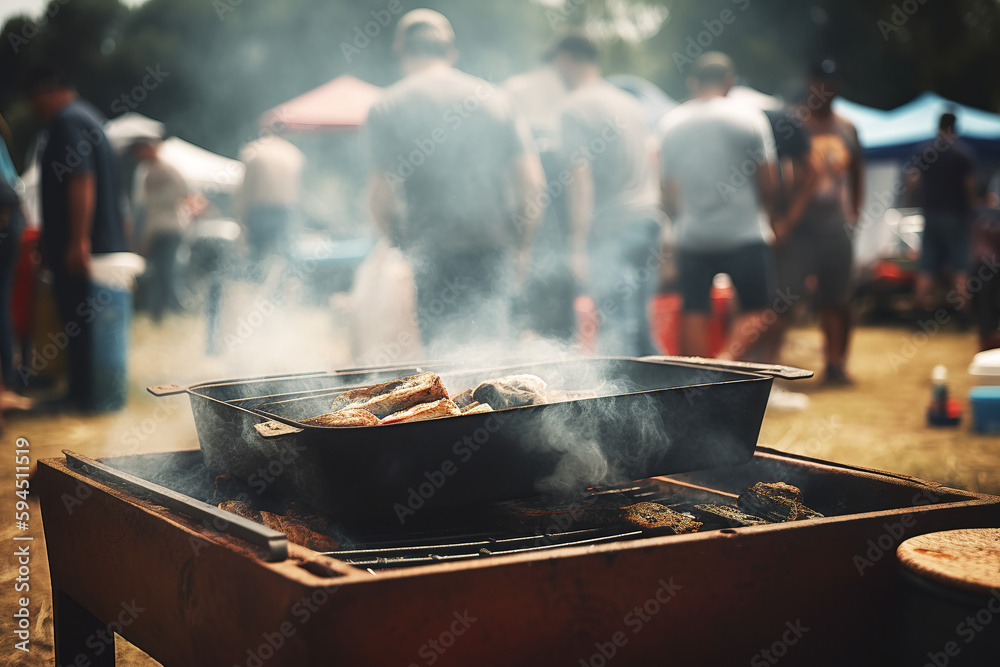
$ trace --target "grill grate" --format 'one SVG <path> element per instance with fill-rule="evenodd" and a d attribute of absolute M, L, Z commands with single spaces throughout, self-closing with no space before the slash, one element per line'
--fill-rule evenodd
<path fill-rule="evenodd" d="M 536 552 L 563 547 L 631 540 L 658 534 L 662 531 L 642 531 L 631 525 L 620 525 L 572 529 L 569 525 L 562 530 L 547 530 L 528 535 L 478 526 L 467 526 L 457 529 L 437 530 L 429 529 L 406 535 L 386 534 L 369 536 L 356 541 L 357 548 L 330 552 L 326 555 L 356 567 L 372 572 L 444 562 L 474 559 L 494 556 Z M 622 507 L 639 502 L 656 502 L 667 506 L 672 497 L 661 490 L 655 483 L 641 482 L 634 485 L 593 489 L 583 500 L 599 496 L 620 495 Z M 684 510 L 674 504 L 675 509 Z"/>
<path fill-rule="evenodd" d="M 647 535 L 643 531 L 633 530 L 622 533 L 620 528 L 588 529 L 540 535 L 497 538 L 485 536 L 481 539 L 469 541 L 470 535 L 456 536 L 456 541 L 424 545 L 336 551 L 326 555 L 356 567 L 372 571 L 479 558 L 492 556 L 534 552 L 566 546 L 575 546 L 633 539 Z"/>

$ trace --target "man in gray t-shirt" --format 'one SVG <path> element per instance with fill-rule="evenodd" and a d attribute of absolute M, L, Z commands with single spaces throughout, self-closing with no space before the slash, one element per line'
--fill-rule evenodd
<path fill-rule="evenodd" d="M 649 334 L 648 301 L 657 286 L 659 254 L 659 219 L 654 159 L 654 146 L 637 99 L 603 79 L 597 64 L 597 50 L 584 35 L 570 34 L 555 47 L 553 65 L 571 91 L 562 108 L 560 126 L 560 152 L 565 178 L 571 261 L 578 283 L 594 300 L 600 319 L 598 339 L 601 354 L 639 356 L 656 353 Z"/>
<path fill-rule="evenodd" d="M 508 331 L 510 286 L 516 279 L 513 257 L 516 252 L 525 257 L 531 234 L 541 208 L 537 200 L 544 181 L 529 129 L 513 109 L 504 92 L 485 81 L 454 69 L 454 34 L 448 20 L 437 12 L 421 9 L 407 13 L 397 24 L 395 50 L 406 77 L 386 90 L 381 100 L 371 108 L 365 127 L 372 165 L 371 210 L 377 226 L 405 251 L 414 269 L 419 326 L 430 355 L 443 353 L 456 344 L 503 339 Z"/>
<path fill-rule="evenodd" d="M 741 358 L 766 328 L 761 318 L 772 299 L 774 277 L 773 236 L 767 211 L 774 186 L 776 161 L 773 136 L 766 116 L 758 109 L 725 97 L 736 79 L 729 57 L 713 51 L 697 59 L 689 82 L 694 97 L 668 114 L 661 122 L 661 175 L 665 209 L 674 221 L 680 289 L 684 302 L 682 345 L 686 354 L 706 356 L 712 281 L 718 273 L 727 273 L 733 281 L 743 313 L 732 328 L 732 333 L 721 354 L 723 358 Z"/>

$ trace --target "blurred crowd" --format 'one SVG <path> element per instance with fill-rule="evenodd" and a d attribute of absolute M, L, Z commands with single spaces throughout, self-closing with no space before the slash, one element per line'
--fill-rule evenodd
<path fill-rule="evenodd" d="M 398 21 L 393 46 L 403 76 L 371 107 L 362 135 L 369 171 L 368 202 L 379 240 L 355 274 L 350 309 L 356 361 L 389 363 L 448 356 L 473 348 L 498 356 L 511 351 L 527 337 L 544 338 L 604 355 L 637 357 L 667 353 L 778 363 L 784 332 L 808 303 L 825 335 L 823 382 L 850 385 L 847 363 L 852 327 L 853 236 L 863 210 L 864 159 L 856 128 L 832 109 L 842 78 L 834 61 L 820 60 L 782 109 L 765 109 L 731 93 L 738 78 L 736 65 L 722 52 L 703 53 L 689 68 L 690 99 L 652 121 L 636 95 L 602 77 L 596 44 L 583 34 L 568 33 L 546 54 L 544 67 L 498 86 L 456 69 L 455 34 L 447 18 L 431 10 L 413 10 Z M 11 313 L 16 280 L 35 282 L 38 275 L 17 271 L 25 256 L 22 239 L 35 239 L 59 317 L 68 363 L 68 393 L 59 408 L 94 410 L 94 350 L 104 344 L 93 309 L 99 264 L 116 253 L 137 253 L 146 259 L 137 304 L 155 321 L 183 307 L 179 257 L 192 262 L 191 228 L 202 220 L 203 254 L 210 353 L 219 349 L 216 321 L 228 274 L 222 275 L 224 241 L 241 234 L 246 250 L 244 280 L 267 281 L 274 261 L 291 262 L 306 158 L 290 141 L 269 133 L 242 147 L 243 185 L 226 213 L 162 156 L 160 136 L 137 136 L 118 146 L 105 135 L 105 120 L 55 67 L 32 71 L 23 88 L 46 135 L 37 153 L 41 228 L 31 237 L 25 228 L 24 195 L 7 149 L 10 133 L 0 124 L 0 224 L 0 362 L 5 387 L 30 388 L 36 351 L 25 345 L 17 356 Z M 964 300 L 959 309 L 979 324 L 983 347 L 1000 345 L 996 286 L 970 293 L 967 277 L 995 265 L 1000 242 L 998 203 L 975 179 L 975 155 L 959 136 L 954 114 L 943 115 L 938 137 L 907 166 L 906 193 L 920 201 L 926 220 L 915 295 L 915 321 L 936 317 L 935 282 L 941 280 Z M 5 389 L 4 407 L 29 407 L 20 395 Z M 801 406 L 801 398 L 778 389 L 773 400 Z M 227 214 L 240 222 L 234 233 L 220 222 Z"/>

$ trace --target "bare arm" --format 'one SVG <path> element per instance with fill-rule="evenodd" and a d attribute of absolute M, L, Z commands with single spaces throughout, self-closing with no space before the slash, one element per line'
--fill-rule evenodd
<path fill-rule="evenodd" d="M 792 162 L 792 185 L 789 198 L 790 202 L 784 217 L 775 223 L 775 231 L 782 237 L 786 236 L 797 227 L 814 191 L 817 180 L 817 174 L 811 158 L 807 155 Z"/>
<path fill-rule="evenodd" d="M 856 129 L 851 125 L 850 130 L 858 150 L 853 153 L 849 169 L 849 182 L 851 190 L 851 207 L 848 223 L 852 226 L 856 225 L 860 218 L 864 195 L 864 163 L 857 137 Z"/>
<path fill-rule="evenodd" d="M 378 232 L 395 243 L 395 232 L 402 208 L 400 201 L 382 172 L 377 171 L 372 174 L 369 183 L 369 208 L 375 226 Z"/>
<path fill-rule="evenodd" d="M 66 261 L 66 270 L 75 275 L 88 275 L 90 271 L 91 247 L 91 231 L 96 199 L 96 177 L 94 173 L 82 173 L 70 177 L 67 184 L 67 198 L 69 222 L 69 246 L 66 258 L 54 258 L 54 261 Z"/>
<path fill-rule="evenodd" d="M 760 165 L 755 176 L 756 184 L 762 207 L 771 222 L 775 219 L 774 210 L 777 184 L 776 165 L 772 162 L 768 161 Z"/>
<path fill-rule="evenodd" d="M 661 201 L 664 212 L 671 218 L 675 218 L 681 209 L 681 193 L 679 185 L 677 181 L 673 179 L 666 179 L 661 182 Z"/>

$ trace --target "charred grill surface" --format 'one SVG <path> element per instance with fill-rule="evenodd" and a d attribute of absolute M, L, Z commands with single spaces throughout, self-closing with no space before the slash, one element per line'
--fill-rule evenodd
<path fill-rule="evenodd" d="M 624 507 L 635 503 L 623 494 L 604 494 L 570 499 L 559 500 L 543 497 L 498 503 L 490 507 L 490 516 L 498 527 L 513 532 L 530 534 L 573 528 L 593 528 L 607 526 L 622 522 L 625 512 Z"/>
<path fill-rule="evenodd" d="M 192 463 L 168 475 L 169 466 L 164 463 L 157 474 L 162 483 L 174 478 L 184 489 L 203 488 L 197 494 L 223 509 L 287 534 L 289 540 L 352 565 L 377 570 L 514 553 L 523 553 L 568 546 L 640 539 L 646 537 L 760 525 L 772 522 L 737 507 L 735 495 L 698 486 L 647 480 L 624 486 L 592 489 L 573 497 L 536 496 L 521 500 L 415 512 L 404 522 L 355 522 L 318 512 L 301 500 L 259 493 L 235 475 L 218 475 L 212 484 L 200 455 L 189 454 Z M 801 502 L 802 493 L 794 486 L 777 482 L 764 482 L 745 487 L 742 498 L 758 498 L 782 508 L 793 507 L 798 518 L 818 516 Z"/>
<path fill-rule="evenodd" d="M 490 514 L 497 527 L 513 532 L 527 534 L 538 534 L 561 530 L 583 530 L 611 527 L 628 527 L 643 531 L 678 534 L 697 531 L 701 524 L 692 517 L 667 506 L 669 498 L 661 494 L 633 490 L 629 492 L 610 491 L 569 499 L 557 500 L 545 497 L 499 503 L 491 506 Z"/>

